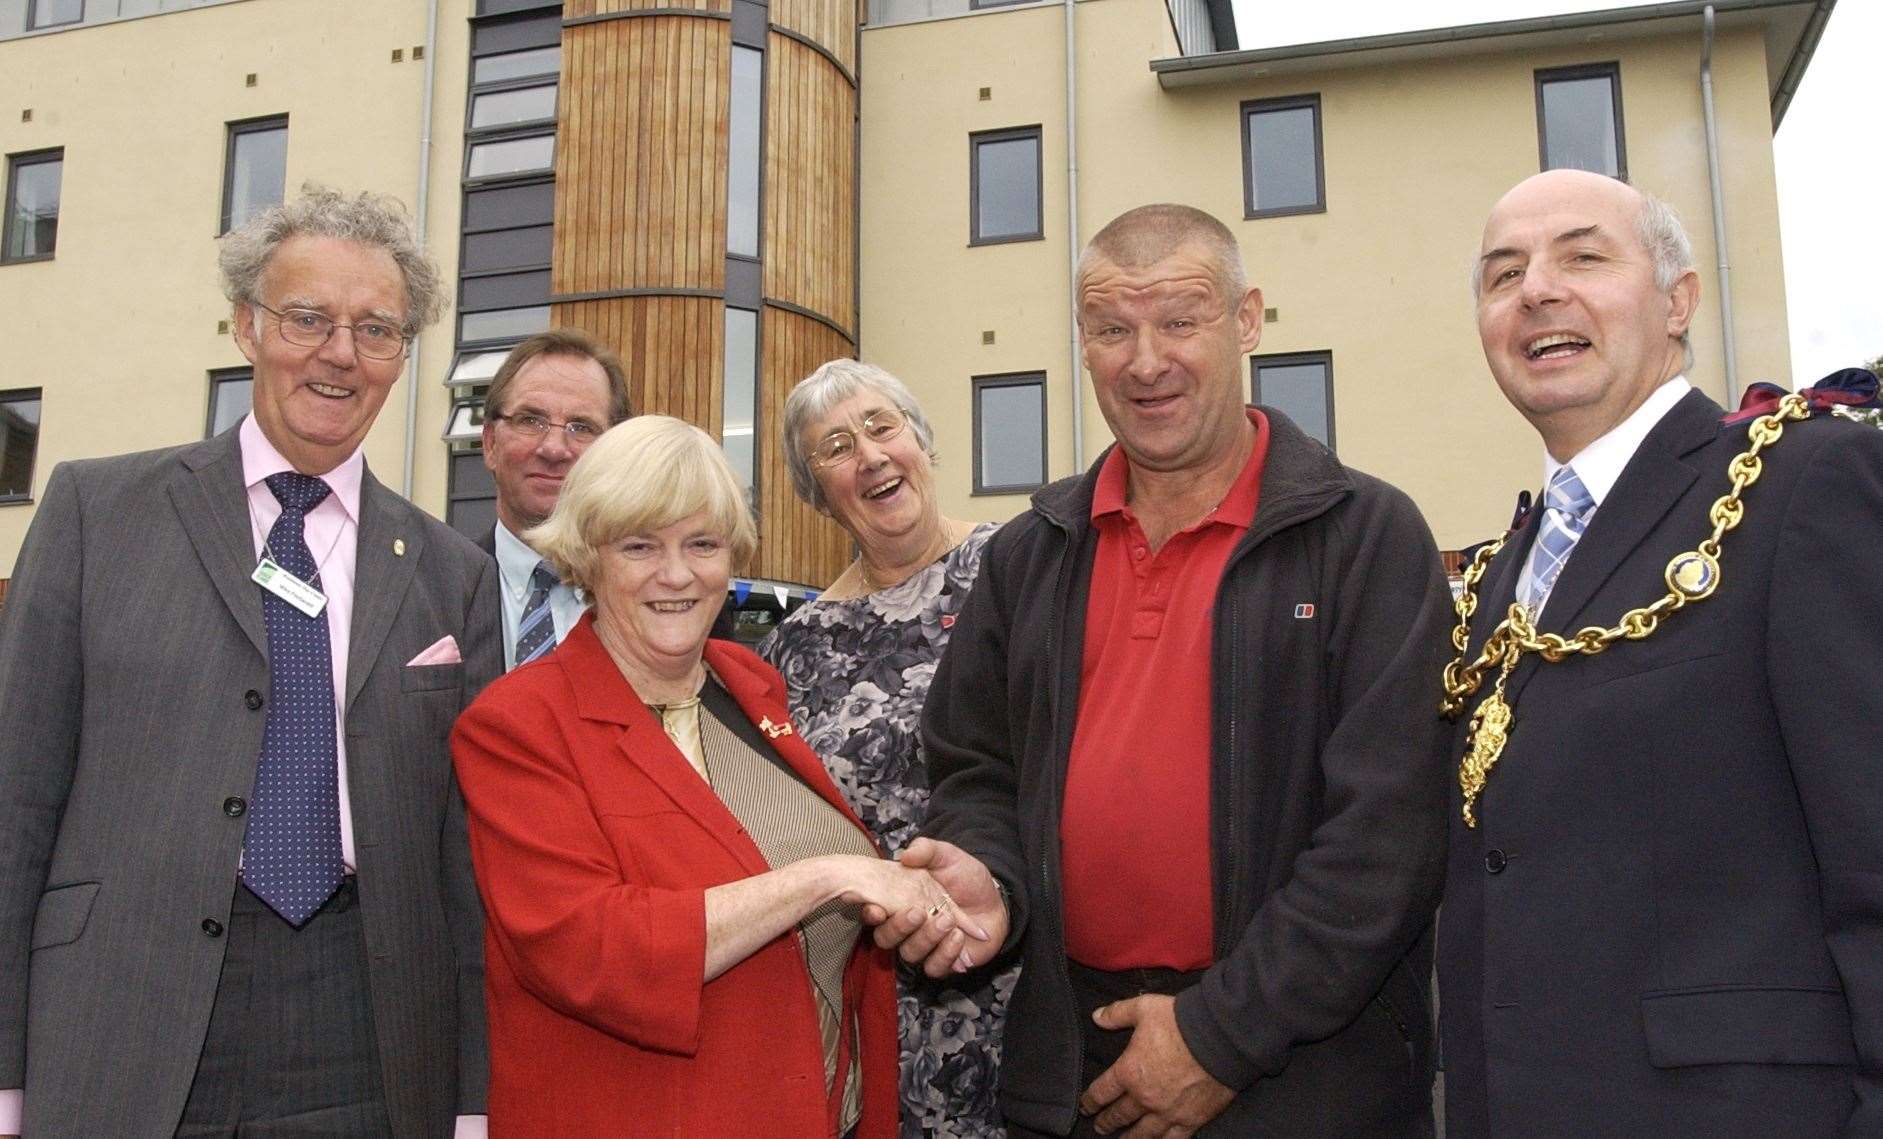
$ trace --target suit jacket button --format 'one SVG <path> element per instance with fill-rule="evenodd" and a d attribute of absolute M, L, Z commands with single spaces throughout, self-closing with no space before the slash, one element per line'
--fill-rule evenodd
<path fill-rule="evenodd" d="M 244 700 L 246 707 L 250 710 L 260 710 L 263 706 L 264 701 L 262 696 L 258 691 L 251 689 L 246 692 L 244 696 Z"/>
<path fill-rule="evenodd" d="M 244 799 L 234 796 L 224 799 L 223 808 L 226 815 L 233 818 L 242 816 L 246 810 L 246 803 Z"/>
<path fill-rule="evenodd" d="M 1505 853 L 1500 849 L 1492 848 L 1484 855 L 1484 862 L 1487 872 L 1493 875 L 1503 873 L 1508 863 L 1508 859 Z"/>
<path fill-rule="evenodd" d="M 212 918 L 204 918 L 201 924 L 202 931 L 208 936 L 212 938 L 220 937 L 224 930 L 223 924 Z"/>

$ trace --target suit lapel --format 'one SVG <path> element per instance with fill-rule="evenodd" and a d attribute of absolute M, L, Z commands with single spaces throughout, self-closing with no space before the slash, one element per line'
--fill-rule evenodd
<path fill-rule="evenodd" d="M 749 876 L 765 873 L 772 868 L 731 812 L 692 767 L 624 677 L 595 634 L 593 613 L 585 614 L 549 659 L 561 667 L 574 692 L 577 714 L 587 720 L 617 725 L 621 731 L 616 744 L 618 752 L 705 830 L 732 856 Z"/>
<path fill-rule="evenodd" d="M 266 656 L 266 635 L 259 588 L 249 578 L 256 561 L 237 431 L 233 429 L 180 453 L 182 467 L 167 487 L 181 525 L 212 583 L 257 651 Z"/>
<path fill-rule="evenodd" d="M 409 524 L 412 507 L 378 483 L 368 469 L 362 475 L 353 607 L 347 666 L 347 703 L 353 705 L 381 651 L 414 576 L 424 547 L 424 528 Z"/>
<path fill-rule="evenodd" d="M 1589 604 L 1616 571 L 1653 532 L 1701 474 L 1684 457 L 1718 437 L 1721 409 L 1696 389 L 1683 398 L 1644 439 L 1581 537 L 1550 594 L 1539 629 L 1565 634 L 1589 624 L 1611 625 L 1626 608 L 1650 603 L 1658 594 L 1645 595 L 1612 612 L 1593 610 Z M 1540 658 L 1528 653 L 1509 681 L 1512 699 L 1538 668 Z M 1694 519 L 1696 544 L 1703 536 L 1704 517 Z"/>

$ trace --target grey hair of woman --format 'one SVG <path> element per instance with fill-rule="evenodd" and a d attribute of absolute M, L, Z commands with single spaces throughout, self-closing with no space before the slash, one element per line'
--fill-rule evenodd
<path fill-rule="evenodd" d="M 271 259 L 283 243 L 298 236 L 328 237 L 385 250 L 399 267 L 406 294 L 406 317 L 402 331 L 410 337 L 437 319 L 444 303 L 435 261 L 418 245 L 403 205 L 390 196 L 366 192 L 351 196 L 330 188 L 307 183 L 298 198 L 260 211 L 221 239 L 218 259 L 226 296 L 236 305 L 263 303 L 261 280 Z"/>
<path fill-rule="evenodd" d="M 844 357 L 826 362 L 795 386 L 785 401 L 783 413 L 784 450 L 795 493 L 820 512 L 828 513 L 828 505 L 813 472 L 805 446 L 804 431 L 858 392 L 875 391 L 904 412 L 919 445 L 933 461 L 938 461 L 932 428 L 914 395 L 902 381 L 880 367 Z"/>

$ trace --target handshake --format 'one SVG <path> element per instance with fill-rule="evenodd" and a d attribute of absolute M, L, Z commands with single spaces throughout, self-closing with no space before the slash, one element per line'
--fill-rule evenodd
<path fill-rule="evenodd" d="M 1003 896 L 985 865 L 953 844 L 919 837 L 894 861 L 867 858 L 840 896 L 845 902 L 860 906 L 860 920 L 873 927 L 877 946 L 897 950 L 902 960 L 933 978 L 966 971 L 987 963 L 999 950 L 1008 934 L 1010 917 Z"/>

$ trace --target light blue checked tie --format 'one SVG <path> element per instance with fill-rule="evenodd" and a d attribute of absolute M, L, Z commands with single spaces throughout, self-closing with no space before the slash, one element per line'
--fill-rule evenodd
<path fill-rule="evenodd" d="M 1595 506 L 1594 500 L 1571 466 L 1564 466 L 1556 472 L 1545 492 L 1545 510 L 1537 537 L 1519 580 L 1516 597 L 1529 608 L 1533 616 L 1540 612 L 1575 545 L 1582 535 Z"/>
<path fill-rule="evenodd" d="M 531 575 L 532 590 L 528 597 L 520 620 L 515 656 L 516 664 L 520 666 L 542 656 L 555 647 L 556 642 L 552 608 L 549 603 L 550 592 L 560 579 L 546 560 L 539 560 Z"/>

